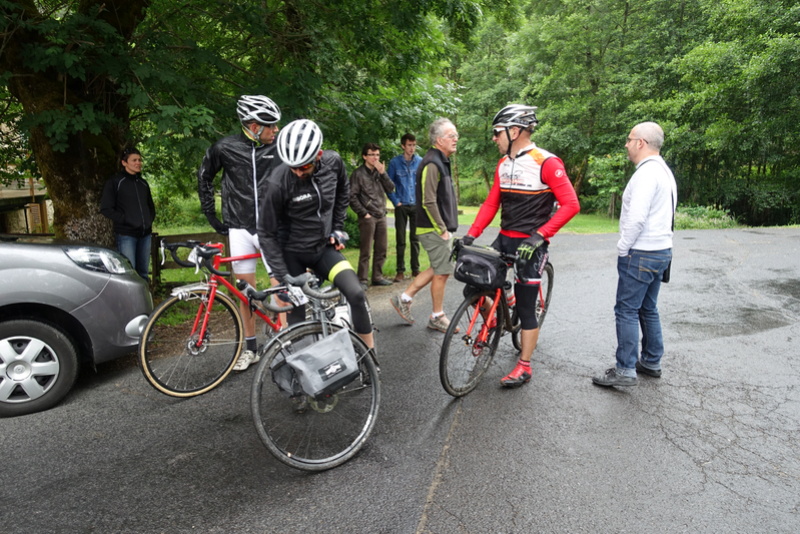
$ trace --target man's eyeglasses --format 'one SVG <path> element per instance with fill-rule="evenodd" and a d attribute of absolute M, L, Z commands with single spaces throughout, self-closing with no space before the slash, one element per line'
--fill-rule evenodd
<path fill-rule="evenodd" d="M 296 170 L 298 171 L 305 172 L 313 168 L 315 163 L 313 162 L 312 162 L 299 167 L 292 167 L 292 170 Z"/>
<path fill-rule="evenodd" d="M 495 137 L 499 137 L 507 130 L 503 129 L 496 129 L 492 131 L 492 136 Z"/>
<path fill-rule="evenodd" d="M 367 153 L 366 156 L 369 157 L 380 157 L 380 153 Z"/>
<path fill-rule="evenodd" d="M 459 135 L 456 133 L 453 133 L 446 135 L 445 138 L 456 140 L 460 139 L 459 138 Z"/>
<path fill-rule="evenodd" d="M 648 143 L 646 139 L 640 138 L 635 138 L 627 137 L 626 140 L 628 142 L 640 140 L 644 141 L 646 144 Z"/>

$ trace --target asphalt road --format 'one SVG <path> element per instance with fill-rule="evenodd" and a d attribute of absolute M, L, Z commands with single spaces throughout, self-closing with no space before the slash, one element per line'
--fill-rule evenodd
<path fill-rule="evenodd" d="M 438 384 L 438 354 L 441 335 L 426 329 L 423 319 L 430 306 L 429 294 L 420 294 L 414 307 L 419 324 L 403 325 L 387 301 L 397 288 L 370 288 L 369 295 L 377 326 L 384 396 L 375 432 L 357 458 L 336 469 L 318 474 L 301 473 L 276 462 L 259 442 L 251 421 L 248 400 L 252 371 L 235 375 L 211 394 L 182 401 L 160 395 L 145 382 L 131 357 L 82 376 L 78 388 L 61 405 L 45 413 L 0 421 L 0 533 L 78 532 L 429 533 L 618 532 L 800 532 L 800 372 L 800 228 L 678 232 L 671 281 L 662 291 L 660 302 L 667 351 L 662 379 L 640 378 L 638 387 L 611 391 L 591 385 L 590 376 L 613 364 L 615 342 L 613 308 L 616 281 L 614 235 L 557 235 L 550 251 L 556 271 L 554 295 L 534 359 L 534 379 L 521 390 L 501 390 L 498 381 L 516 360 L 508 336 L 502 339 L 500 353 L 481 385 L 464 399 L 452 400 Z M 461 293 L 459 283 L 448 285 L 446 308 L 454 311 Z"/>

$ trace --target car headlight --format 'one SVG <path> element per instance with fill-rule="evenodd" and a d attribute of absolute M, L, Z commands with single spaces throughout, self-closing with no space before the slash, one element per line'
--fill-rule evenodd
<path fill-rule="evenodd" d="M 71 247 L 63 249 L 71 260 L 84 269 L 101 272 L 107 272 L 113 274 L 123 274 L 131 269 L 122 257 L 108 250 L 98 248 L 82 247 Z"/>

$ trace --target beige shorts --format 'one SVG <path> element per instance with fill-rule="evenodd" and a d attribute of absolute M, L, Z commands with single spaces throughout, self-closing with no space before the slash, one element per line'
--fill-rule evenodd
<path fill-rule="evenodd" d="M 453 242 L 452 233 L 450 238 L 446 240 L 444 239 L 434 231 L 426 233 L 418 234 L 419 241 L 429 256 L 430 265 L 433 269 L 435 275 L 452 275 L 454 268 L 454 262 L 451 261 L 452 245 Z"/>

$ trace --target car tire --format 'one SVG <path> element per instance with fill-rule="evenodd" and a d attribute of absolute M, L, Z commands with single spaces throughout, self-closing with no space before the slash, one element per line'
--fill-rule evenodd
<path fill-rule="evenodd" d="M 35 320 L 12 320 L 0 323 L 0 417 L 18 416 L 48 409 L 60 402 L 72 388 L 77 378 L 78 366 L 77 352 L 73 341 L 60 329 L 53 324 Z"/>

